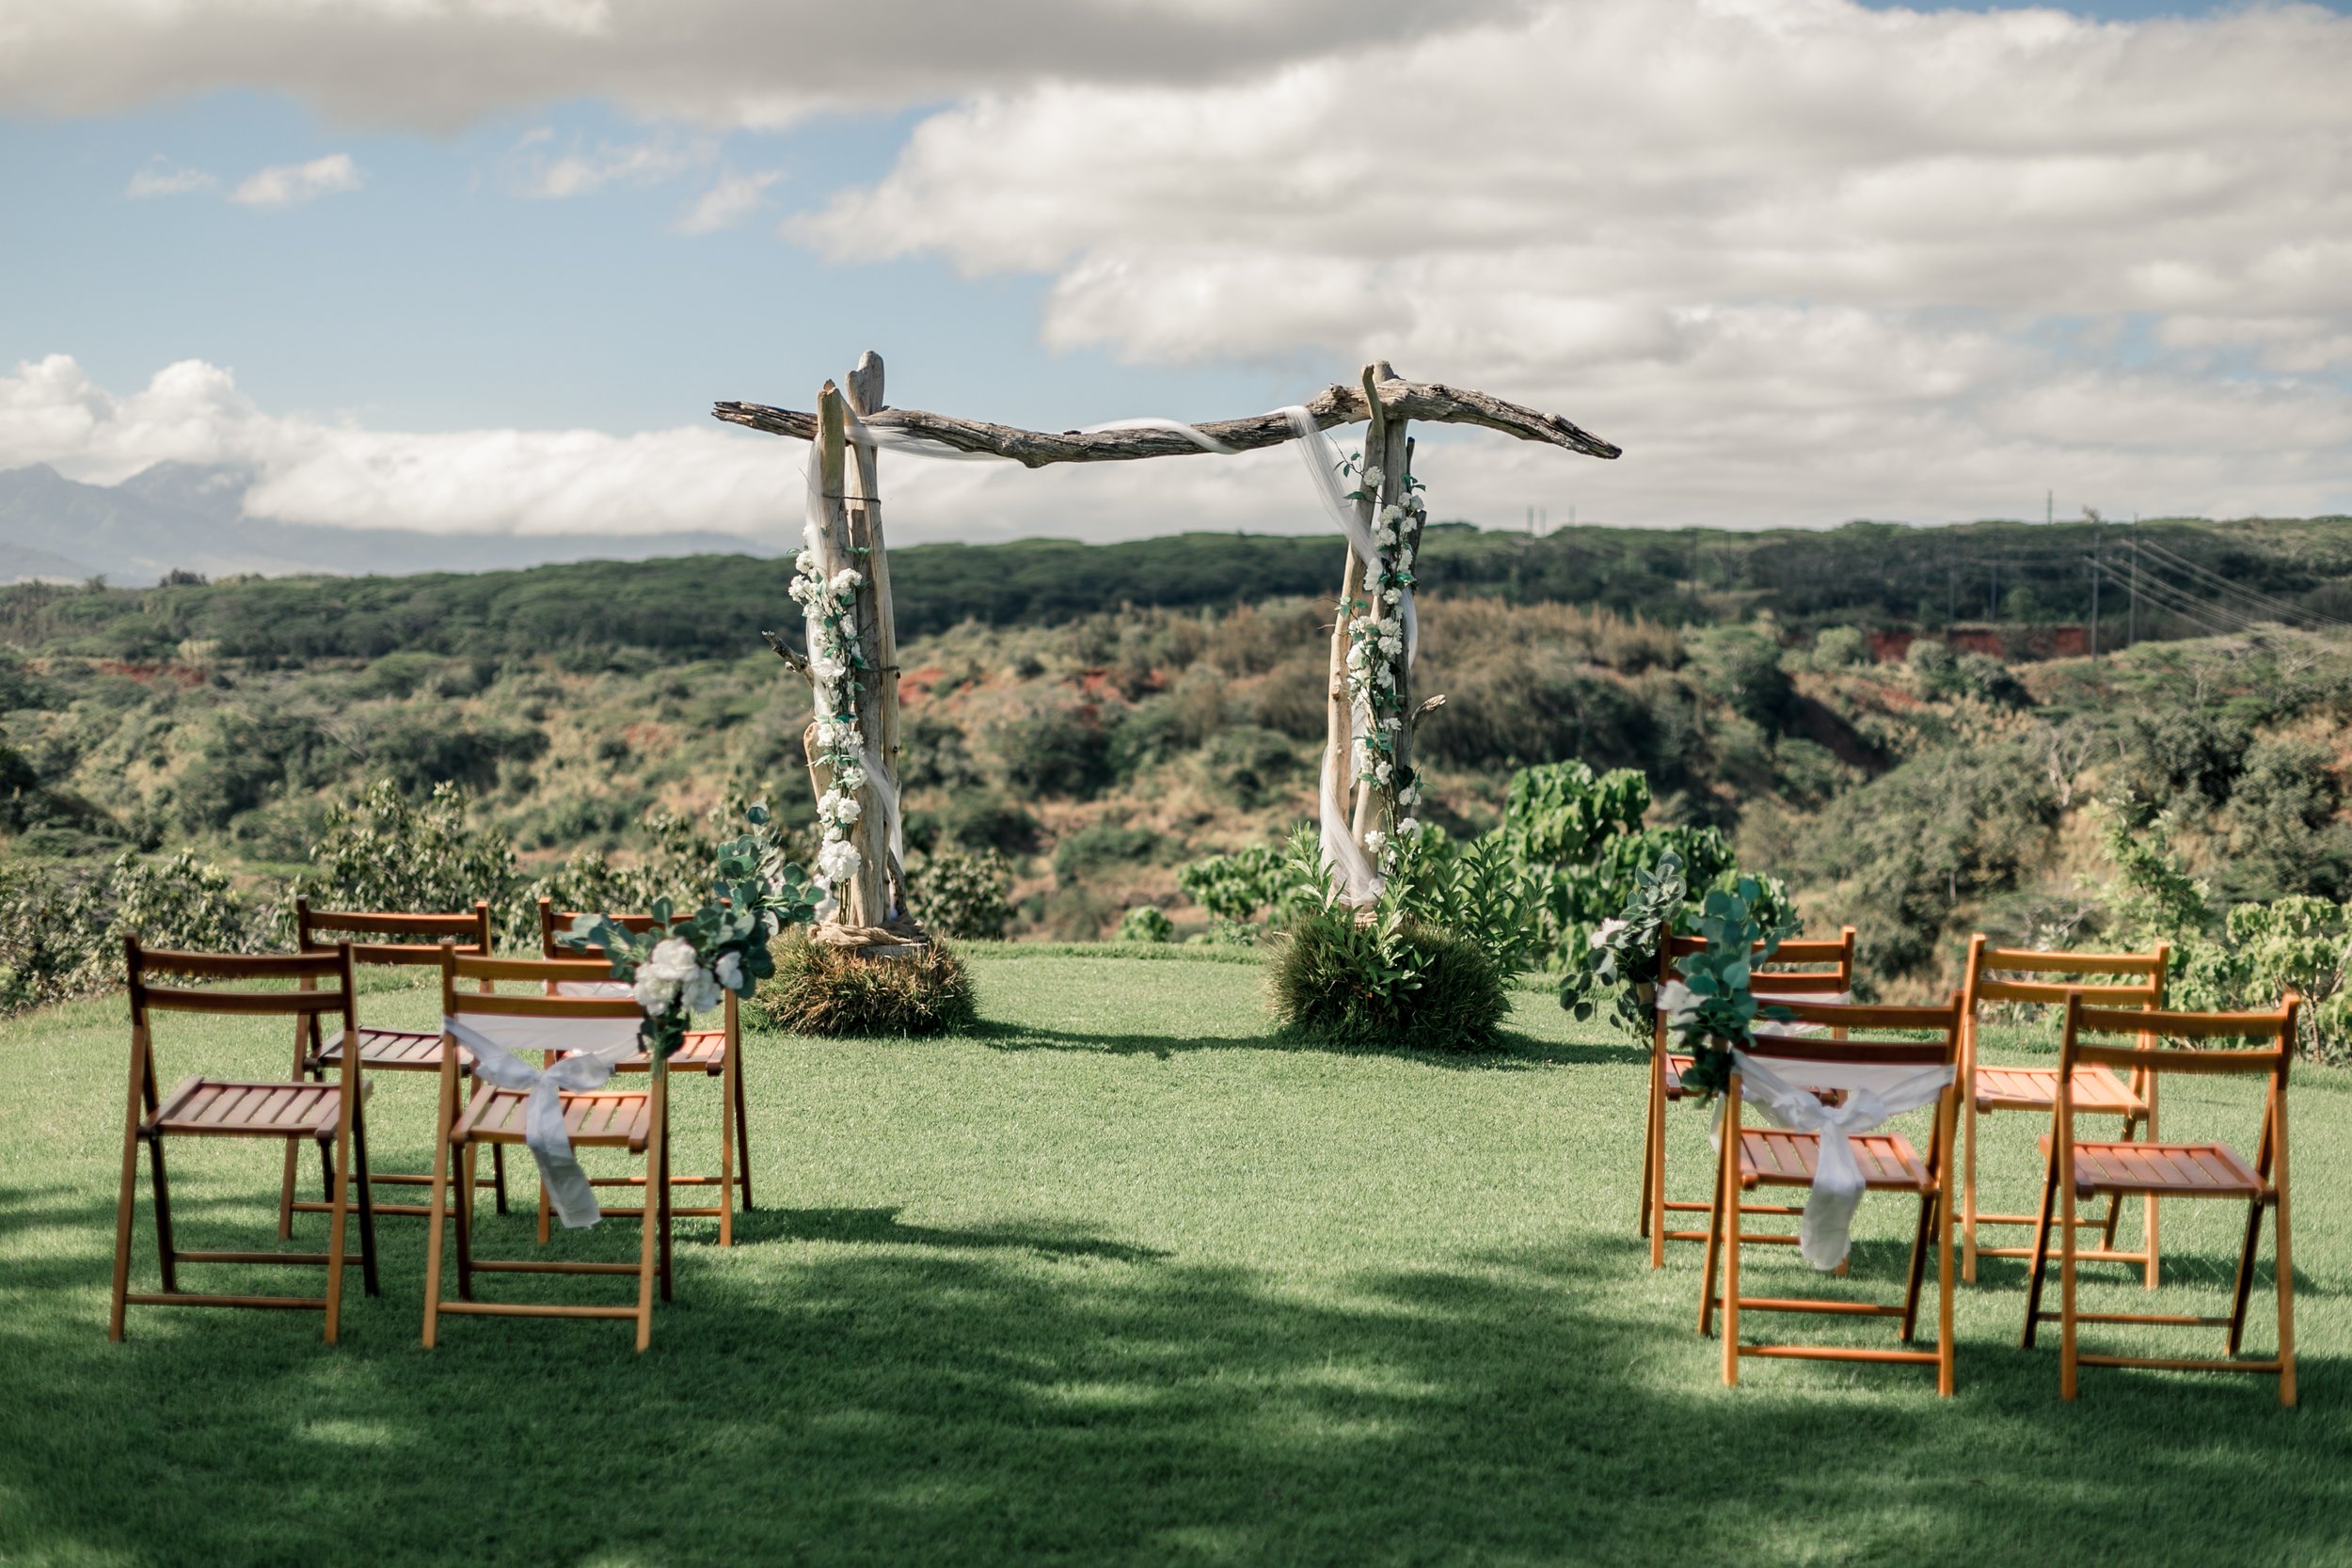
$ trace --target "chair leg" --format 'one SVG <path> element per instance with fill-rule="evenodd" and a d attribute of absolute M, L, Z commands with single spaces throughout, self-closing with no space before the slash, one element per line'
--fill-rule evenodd
<path fill-rule="evenodd" d="M 1909 1263 L 1903 1312 L 1900 1322 L 1899 1340 L 1908 1345 L 1915 1340 L 1918 1302 L 1923 1288 L 1926 1259 L 1935 1212 L 1935 1196 L 1931 1194 L 1921 1194 L 1917 1225 Z"/>
<path fill-rule="evenodd" d="M 288 1138 L 285 1146 L 278 1218 L 278 1235 L 280 1240 L 290 1240 L 293 1233 L 294 1205 L 298 1179 L 298 1139 Z"/>
<path fill-rule="evenodd" d="M 1973 1085 L 1971 1081 L 1963 1085 L 1965 1099 L 1963 1113 L 1963 1170 L 1962 1197 L 1963 1243 L 1963 1247 L 1962 1278 L 1973 1284 L 1978 1278 L 1977 1193 L 1977 1115 Z"/>
<path fill-rule="evenodd" d="M 353 1132 L 353 1158 L 361 1246 L 364 1292 L 371 1297 L 380 1295 L 378 1265 L 373 1221 L 374 1217 L 362 1101 L 362 1107 L 356 1112 Z"/>
<path fill-rule="evenodd" d="M 1723 1237 L 1723 1198 L 1724 1187 L 1724 1154 L 1719 1148 L 1714 1185 L 1709 1207 L 1708 1230 L 1705 1249 L 1698 1330 L 1702 1337 L 1711 1334 L 1718 1264 Z"/>
<path fill-rule="evenodd" d="M 2143 1196 L 2144 1245 L 2146 1256 L 2144 1267 L 2144 1286 L 2153 1291 L 2160 1286 L 2160 1253 L 2158 1232 L 2158 1200 L 2153 1194 Z M 2147 1108 L 2141 1136 L 2152 1142 L 2158 1140 L 2157 1122 L 2158 1117 L 2156 1075 L 2151 1074 L 2146 1092 Z"/>
<path fill-rule="evenodd" d="M 2056 1185 L 2056 1171 L 2054 1162 L 2045 1173 L 2045 1183 L 2035 1231 L 2035 1244 L 2028 1281 L 2026 1317 L 2020 1348 L 2031 1349 L 2036 1343 L 2041 1303 L 2042 1296 Z"/>
<path fill-rule="evenodd" d="M 1665 1174 L 1665 1103 L 1662 1088 L 1662 1056 L 1655 1067 L 1649 1112 L 1648 1158 L 1648 1228 L 1652 1269 L 1662 1268 L 1664 1260 L 1664 1235 L 1665 1216 L 1662 1190 Z"/>
<path fill-rule="evenodd" d="M 502 1145 L 493 1145 L 491 1150 L 492 1155 L 495 1212 L 501 1215 L 508 1213 L 509 1208 L 505 1164 Z"/>
<path fill-rule="evenodd" d="M 2233 1306 L 2227 1341 L 2227 1353 L 2234 1356 L 2240 1352 L 2245 1316 L 2249 1301 L 2265 1204 L 2259 1196 L 2250 1201 L 2244 1240 L 2233 1289 Z"/>
<path fill-rule="evenodd" d="M 1939 1309 L 1938 1331 L 1938 1396 L 1951 1398 L 1956 1390 L 1956 1346 L 1954 1337 L 1954 1275 L 1953 1236 L 1954 1208 L 1947 1166 L 1937 1206 Z"/>
<path fill-rule="evenodd" d="M 636 1349 L 640 1354 L 648 1349 L 658 1267 L 658 1235 L 661 1205 L 652 1199 L 651 1190 L 656 1170 L 649 1160 L 648 1172 L 648 1198 L 641 1207 L 641 1253 L 638 1271 L 639 1286 L 636 1323 Z"/>
<path fill-rule="evenodd" d="M 177 1291 L 176 1268 L 176 1243 L 170 1219 L 168 1193 L 162 1135 L 157 1134 L 148 1138 L 157 1228 L 160 1270 L 163 1291 L 169 1292 Z"/>
<path fill-rule="evenodd" d="M 448 1105 L 444 1099 L 442 1124 L 437 1128 L 435 1142 L 437 1146 L 435 1161 L 429 1212 L 427 1272 L 421 1339 L 425 1349 L 435 1348 L 442 1292 L 444 1232 L 448 1215 L 448 1176 L 456 1155 L 447 1137 L 446 1123 Z"/>
<path fill-rule="evenodd" d="M 2060 1171 L 2058 1182 L 2059 1219 L 2061 1344 L 2060 1349 L 2061 1400 L 2072 1402 L 2078 1393 L 2078 1360 L 2076 1196 L 2070 1171 Z"/>
<path fill-rule="evenodd" d="M 1723 1380 L 1726 1386 L 1738 1386 L 1740 1364 L 1739 1333 L 1740 1260 L 1742 1230 L 1738 1162 L 1726 1157 L 1720 1206 L 1724 1215 Z M 1724 1136 L 1727 1145 L 1735 1142 L 1740 1134 L 1736 1121 L 1727 1118 Z"/>
<path fill-rule="evenodd" d="M 739 1059 L 735 1073 L 733 1090 L 735 1131 L 734 1148 L 738 1177 L 741 1190 L 741 1206 L 746 1212 L 754 1209 L 751 1170 L 751 1157 L 748 1130 L 747 1091 L 742 1065 Z"/>
<path fill-rule="evenodd" d="M 137 1161 L 136 1107 L 131 1112 L 132 1130 L 126 1130 L 120 1176 L 116 1248 L 108 1331 L 109 1341 L 119 1342 L 124 1337 L 131 1250 L 133 1237 Z"/>
<path fill-rule="evenodd" d="M 657 1193 L 660 1209 L 660 1294 L 663 1303 L 673 1300 L 672 1167 L 669 1129 L 665 1121 L 660 1147 L 660 1169 L 659 1183 L 648 1182 L 648 1198 Z"/>
<path fill-rule="evenodd" d="M 548 1244 L 551 1233 L 551 1200 L 542 1180 L 537 1200 L 537 1243 L 542 1246 Z"/>
<path fill-rule="evenodd" d="M 333 1163 L 338 1172 L 331 1194 L 324 1334 L 325 1343 L 338 1343 L 348 1234 L 348 1222 L 355 1161 L 347 1145 L 355 1127 L 339 1123 L 334 1142 L 342 1147 L 342 1157 Z M 357 1112 L 349 1121 L 357 1123 Z M 327 1140 L 321 1140 L 323 1150 Z"/>
<path fill-rule="evenodd" d="M 1652 1168 L 1657 1132 L 1653 1086 L 1652 1094 L 1645 1103 L 1645 1142 L 1643 1147 L 1639 1213 L 1637 1224 L 1637 1235 L 1646 1240 L 1651 1231 Z"/>
<path fill-rule="evenodd" d="M 456 1166 L 455 1233 L 459 1275 L 459 1299 L 473 1300 L 471 1275 L 472 1267 L 471 1249 L 475 1192 L 474 1180 L 477 1165 L 475 1146 L 469 1141 L 453 1149 L 453 1159 Z"/>

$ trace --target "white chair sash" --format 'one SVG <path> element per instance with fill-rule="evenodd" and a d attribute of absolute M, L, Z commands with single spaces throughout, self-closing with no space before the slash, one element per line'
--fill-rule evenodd
<path fill-rule="evenodd" d="M 1871 1132 L 1895 1116 L 1931 1102 L 1954 1078 L 1953 1067 L 1832 1063 L 1785 1059 L 1763 1060 L 1735 1050 L 1733 1063 L 1741 1079 L 1742 1099 L 1773 1124 L 1788 1131 L 1816 1133 L 1819 1140 L 1816 1172 L 1801 1224 L 1799 1251 L 1817 1271 L 1833 1272 L 1845 1262 L 1850 1249 L 1850 1225 L 1867 1186 L 1849 1139 Z M 1816 1090 L 1844 1090 L 1841 1104 L 1823 1104 Z"/>
<path fill-rule="evenodd" d="M 557 981 L 555 990 L 559 996 L 598 999 L 633 999 L 634 990 L 631 982 L 616 979 Z"/>
<path fill-rule="evenodd" d="M 609 1081 L 617 1063 L 640 1051 L 639 1020 L 632 1018 L 557 1018 L 475 1014 L 443 1019 L 446 1031 L 471 1053 L 477 1076 L 496 1088 L 526 1091 L 525 1141 L 532 1155 L 555 1215 L 567 1229 L 594 1227 L 602 1217 L 593 1188 L 572 1148 L 564 1122 L 562 1094 L 592 1092 Z M 571 1053 L 544 1069 L 519 1053 Z"/>

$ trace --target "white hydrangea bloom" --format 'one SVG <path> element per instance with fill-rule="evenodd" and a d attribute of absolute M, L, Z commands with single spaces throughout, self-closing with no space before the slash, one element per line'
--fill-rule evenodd
<path fill-rule="evenodd" d="M 744 973 L 741 954 L 730 952 L 721 956 L 713 969 L 714 977 L 723 988 L 740 994 L 744 989 Z"/>
<path fill-rule="evenodd" d="M 681 984 L 681 1000 L 686 1010 L 691 1013 L 706 1012 L 720 1005 L 723 994 L 721 985 L 711 970 L 698 965 Z"/>
<path fill-rule="evenodd" d="M 861 857 L 855 847 L 844 839 L 833 839 L 821 845 L 817 858 L 819 874 L 832 885 L 837 885 L 854 875 L 861 863 Z"/>
<path fill-rule="evenodd" d="M 676 997 L 678 987 L 676 981 L 658 974 L 648 968 L 640 967 L 633 988 L 634 996 L 642 1011 L 650 1017 L 658 1017 L 667 1011 Z"/>
<path fill-rule="evenodd" d="M 862 574 L 855 569 L 846 567 L 834 574 L 830 585 L 832 592 L 837 595 L 850 594 L 865 581 Z"/>
<path fill-rule="evenodd" d="M 1385 784 L 1389 782 L 1392 775 L 1392 768 L 1391 764 L 1385 761 L 1377 764 L 1374 770 L 1375 775 L 1378 781 Z"/>

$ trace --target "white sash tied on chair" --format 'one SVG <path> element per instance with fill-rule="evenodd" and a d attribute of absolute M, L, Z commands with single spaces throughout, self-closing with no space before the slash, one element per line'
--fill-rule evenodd
<path fill-rule="evenodd" d="M 1768 1062 L 1735 1050 L 1734 1064 L 1742 1080 L 1742 1097 L 1773 1124 L 1788 1131 L 1816 1133 L 1819 1140 L 1816 1171 L 1801 1224 L 1799 1251 L 1818 1272 L 1835 1272 L 1848 1258 L 1851 1219 L 1867 1186 L 1849 1139 L 1871 1132 L 1894 1117 L 1933 1101 L 1955 1076 L 1952 1066 L 1900 1066 L 1820 1062 L 1782 1059 Z M 1840 1104 L 1824 1104 L 1817 1090 L 1844 1090 Z"/>
<path fill-rule="evenodd" d="M 605 999 L 630 999 L 634 997 L 634 988 L 632 982 L 617 979 L 558 981 L 555 987 L 556 994 L 565 997 Z"/>
<path fill-rule="evenodd" d="M 602 1218 L 592 1186 L 573 1150 L 564 1125 L 561 1095 L 595 1091 L 610 1080 L 618 1063 L 640 1051 L 639 1020 L 632 1018 L 552 1018 L 475 1014 L 465 1018 L 444 1017 L 444 1029 L 472 1054 L 475 1074 L 495 1088 L 526 1091 L 525 1142 L 533 1156 L 553 1212 L 566 1229 L 592 1227 Z M 543 1069 L 518 1053 L 565 1052 L 570 1053 Z"/>

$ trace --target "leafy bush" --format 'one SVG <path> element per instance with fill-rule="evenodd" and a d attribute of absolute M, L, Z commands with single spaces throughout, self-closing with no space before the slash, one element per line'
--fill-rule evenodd
<path fill-rule="evenodd" d="M 1280 798 L 1304 767 L 1294 743 L 1282 735 L 1268 729 L 1247 725 L 1219 735 L 1208 748 L 1207 763 L 1213 776 L 1237 804 L 1248 810 L 1265 805 Z"/>
<path fill-rule="evenodd" d="M 1776 732 L 1788 716 L 1795 698 L 1793 684 L 1782 667 L 1780 647 L 1775 638 L 1749 626 L 1710 627 L 1691 641 L 1701 688 L 1735 712 L 1769 732 Z"/>
<path fill-rule="evenodd" d="M 2217 807 L 2229 799 L 2252 746 L 2252 733 L 2241 720 L 2206 708 L 2189 707 L 2136 715 L 2130 721 L 2128 749 L 2132 754 L 2132 777 L 2153 784 L 2160 783 L 2170 798 L 2185 797 L 2206 807 Z"/>
<path fill-rule="evenodd" d="M 1095 822 L 1064 839 L 1057 849 L 1054 859 L 1055 875 L 1063 881 L 1073 881 L 1090 877 L 1109 866 L 1135 863 L 1148 858 L 1158 848 L 1159 835 L 1148 829 Z"/>
<path fill-rule="evenodd" d="M 1117 933 L 1117 940 L 1123 942 L 1164 943 L 1173 940 L 1174 925 L 1168 916 L 1155 906 L 1144 905 L 1130 909 L 1121 919 Z"/>
<path fill-rule="evenodd" d="M 992 848 L 969 853 L 939 849 L 928 855 L 910 854 L 907 865 L 907 894 L 911 911 L 919 924 L 934 935 L 975 940 L 1001 940 L 1013 913 L 1008 898 L 1014 879 L 1009 863 Z"/>
<path fill-rule="evenodd" d="M 1816 634 L 1812 651 L 1812 661 L 1818 669 L 1834 670 L 1867 665 L 1871 661 L 1869 642 L 1865 633 L 1853 626 L 1833 626 L 1822 628 Z"/>
<path fill-rule="evenodd" d="M 1461 1053 L 1492 1049 L 1510 1007 L 1504 975 L 1477 933 L 1432 923 L 1410 909 L 1411 878 L 1391 877 L 1378 903 L 1361 911 L 1341 903 L 1325 876 L 1319 845 L 1311 830 L 1302 829 L 1290 841 L 1284 862 L 1294 886 L 1320 890 L 1294 900 L 1268 963 L 1270 1008 L 1284 1037 L 1321 1044 Z"/>
<path fill-rule="evenodd" d="M 1025 809 L 993 795 L 975 795 L 953 798 L 941 815 L 947 835 L 966 849 L 993 851 L 1004 856 L 1026 855 L 1039 849 L 1042 829 L 1037 817 Z"/>
<path fill-rule="evenodd" d="M 469 797 L 454 784 L 438 784 L 422 802 L 411 799 L 390 779 L 371 783 L 357 800 L 329 808 L 326 832 L 310 850 L 311 868 L 296 879 L 291 891 L 326 908 L 417 911 L 458 911 L 482 898 L 491 901 L 504 918 L 509 942 L 537 947 L 536 915 L 508 905 L 516 881 L 515 852 L 503 831 L 468 825 Z M 568 907 L 592 907 L 596 899 Z"/>
<path fill-rule="evenodd" d="M 898 957 L 866 957 L 857 950 L 834 946 L 793 929 L 779 938 L 771 949 L 776 969 L 745 1007 L 755 1020 L 797 1034 L 828 1037 L 924 1037 L 967 1029 L 977 1021 L 975 992 L 969 970 L 948 946 L 935 938 L 919 955 Z"/>
<path fill-rule="evenodd" d="M 99 875 L 73 880 L 28 868 L 0 863 L 0 1013 L 113 990 L 123 982 L 123 938 L 134 933 L 149 947 L 205 951 L 251 952 L 268 947 L 272 911 L 251 909 L 238 897 L 227 874 L 184 851 L 153 865 L 124 850 Z"/>
<path fill-rule="evenodd" d="M 1702 890 L 1732 874 L 1737 860 L 1729 841 L 1716 829 L 1702 827 L 1645 828 L 1642 823 L 1651 800 L 1647 779 L 1629 768 L 1597 777 L 1581 760 L 1520 770 L 1510 782 L 1500 835 L 1519 863 L 1542 879 L 1539 939 L 1549 967 L 1569 972 L 1590 966 L 1589 932 L 1615 913 L 1637 893 L 1642 872 L 1656 869 L 1670 854 L 1678 861 L 1690 884 Z"/>
<path fill-rule="evenodd" d="M 1218 922 L 1248 924 L 1261 911 L 1280 901 L 1290 881 L 1282 850 L 1273 846 L 1254 846 L 1232 853 L 1210 856 L 1180 867 L 1176 878 L 1180 891 Z"/>
<path fill-rule="evenodd" d="M 1090 708 L 1050 707 L 996 728 L 993 738 L 1009 780 L 1018 788 L 1033 795 L 1087 799 L 1097 793 L 1110 779 L 1107 732 Z"/>

